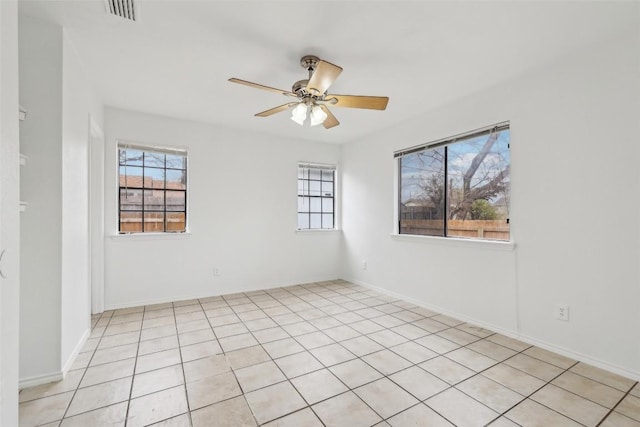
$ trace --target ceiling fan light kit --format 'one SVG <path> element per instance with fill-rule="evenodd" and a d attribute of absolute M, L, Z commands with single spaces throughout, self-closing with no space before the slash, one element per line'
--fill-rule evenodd
<path fill-rule="evenodd" d="M 310 127 L 322 124 L 327 130 L 340 124 L 327 106 L 364 109 L 385 110 L 388 102 L 388 97 L 343 95 L 335 95 L 326 93 L 329 87 L 342 72 L 342 68 L 312 55 L 307 55 L 301 58 L 300 65 L 308 71 L 310 77 L 306 80 L 301 80 L 294 83 L 291 92 L 231 77 L 228 81 L 296 98 L 297 102 L 292 102 L 255 114 L 259 117 L 267 117 L 279 112 L 292 108 L 292 114 L 291 119 L 302 126 L 309 114 Z"/>
<path fill-rule="evenodd" d="M 302 126 L 303 125 L 307 115 L 308 106 L 306 104 L 300 103 L 294 108 L 293 107 L 291 119 L 295 122 Z"/>
<path fill-rule="evenodd" d="M 317 105 L 311 108 L 310 117 L 310 126 L 315 126 L 321 124 L 323 124 L 326 119 L 328 116 L 322 109 L 319 105 Z"/>

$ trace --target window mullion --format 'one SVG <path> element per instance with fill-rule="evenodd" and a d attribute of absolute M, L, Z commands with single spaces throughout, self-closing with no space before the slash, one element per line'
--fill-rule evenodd
<path fill-rule="evenodd" d="M 444 206 L 443 229 L 444 237 L 448 237 L 448 224 L 449 202 L 449 195 L 448 190 L 449 192 L 448 177 L 448 148 L 446 145 L 444 148 L 444 184 L 443 193 L 444 191 L 443 200 Z"/>
<path fill-rule="evenodd" d="M 145 188 L 145 162 L 144 160 L 145 154 L 143 151 L 142 157 L 143 161 L 142 162 L 142 198 L 141 202 L 142 210 L 141 225 L 142 231 L 144 234 L 145 230 L 145 197 L 146 193 Z"/>
<path fill-rule="evenodd" d="M 167 172 L 166 155 L 163 155 L 164 160 L 163 165 L 164 166 L 163 170 L 163 228 L 163 232 L 167 232 L 168 228 L 167 205 Z M 186 198 L 185 201 L 186 204 Z"/>
<path fill-rule="evenodd" d="M 119 157 L 118 168 L 123 167 L 121 175 L 119 170 L 118 219 L 118 229 L 120 233 L 142 233 L 155 232 L 164 233 L 173 231 L 169 224 L 168 218 L 169 214 L 175 214 L 176 224 L 176 231 L 186 232 L 187 213 L 186 150 L 155 150 L 151 147 L 136 146 L 133 150 L 129 145 L 118 143 Z M 169 156 L 176 161 L 182 161 L 184 168 L 169 168 L 173 163 L 169 164 Z M 169 206 L 168 196 L 173 196 L 172 201 L 176 205 Z M 161 228 L 157 217 L 163 215 Z M 136 184 L 139 180 L 143 181 L 136 187 L 129 184 Z M 133 191 L 132 198 L 128 197 L 129 191 Z M 165 174 L 158 180 L 160 173 Z M 170 169 L 172 176 L 167 176 Z M 146 178 L 150 180 L 147 187 Z M 146 219 L 146 213 L 151 216 Z M 176 209 L 182 207 L 181 211 Z"/>

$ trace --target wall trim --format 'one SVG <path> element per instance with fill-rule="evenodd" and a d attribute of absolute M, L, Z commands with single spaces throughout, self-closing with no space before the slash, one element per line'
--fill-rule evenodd
<path fill-rule="evenodd" d="M 105 147 L 104 132 L 91 114 L 89 114 L 88 151 L 87 149 L 89 198 L 88 204 L 89 222 L 89 241 L 88 278 L 90 286 L 90 301 L 91 313 L 99 313 L 104 311 L 105 258 L 104 194 L 104 151 Z"/>
<path fill-rule="evenodd" d="M 482 327 L 504 335 L 564 356 L 631 379 L 636 381 L 640 381 L 640 373 L 593 357 L 588 355 L 570 350 L 535 338 L 527 335 L 521 334 L 517 331 L 508 330 L 443 308 L 409 297 L 403 295 L 356 279 L 343 279 L 350 282 L 412 303 L 424 308 Z"/>
<path fill-rule="evenodd" d="M 338 273 L 328 277 L 326 276 L 313 278 L 302 280 L 295 280 L 290 283 L 286 282 L 282 284 L 267 286 L 253 287 L 249 287 L 239 290 L 231 286 L 232 289 L 218 293 L 198 293 L 186 294 L 169 297 L 154 298 L 129 302 L 114 303 L 106 304 L 105 311 L 129 308 L 157 304 L 161 304 L 170 302 L 197 299 L 230 294 L 268 290 L 318 282 L 340 280 Z"/>
<path fill-rule="evenodd" d="M 536 346 L 585 363 L 596 367 L 625 377 L 636 381 L 640 381 L 640 372 L 633 371 L 590 356 L 561 347 L 535 338 L 527 335 L 521 335 L 517 338 L 522 341 Z"/>
<path fill-rule="evenodd" d="M 19 390 L 26 388 L 48 383 L 52 382 L 61 381 L 64 377 L 63 372 L 60 371 L 52 373 L 40 375 L 24 378 L 19 380 Z"/>
<path fill-rule="evenodd" d="M 343 279 L 352 283 L 363 286 L 372 290 L 415 304 L 420 307 L 428 309 L 457 319 L 465 322 L 472 323 L 483 328 L 502 334 L 511 338 L 518 338 L 517 334 L 512 331 L 487 322 L 480 321 L 450 310 L 448 310 L 437 305 L 429 304 L 411 297 L 395 292 L 355 279 Z"/>
<path fill-rule="evenodd" d="M 69 370 L 75 361 L 80 351 L 86 343 L 89 336 L 90 336 L 91 330 L 87 329 L 82 336 L 64 365 L 61 371 L 19 379 L 19 389 L 21 389 L 63 380 Z"/>
<path fill-rule="evenodd" d="M 64 378 L 70 369 L 75 361 L 78 355 L 86 343 L 89 337 L 91 332 L 91 328 L 85 329 L 85 331 L 65 363 L 62 368 L 62 373 Z"/>

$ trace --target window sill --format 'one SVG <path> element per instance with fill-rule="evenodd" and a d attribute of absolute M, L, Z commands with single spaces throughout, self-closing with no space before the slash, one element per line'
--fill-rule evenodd
<path fill-rule="evenodd" d="M 190 232 L 185 232 L 181 233 L 135 233 L 113 234 L 109 236 L 110 239 L 117 240 L 121 240 L 125 241 L 127 240 L 136 241 L 159 240 L 175 240 L 186 239 L 190 238 L 191 234 Z"/>
<path fill-rule="evenodd" d="M 465 247 L 469 248 L 473 247 L 504 251 L 514 251 L 516 244 L 512 241 L 483 240 L 445 237 L 402 234 L 392 233 L 390 235 L 392 239 L 402 241 L 408 241 L 441 244 L 439 245 L 458 247 Z"/>
<path fill-rule="evenodd" d="M 303 233 L 301 234 L 310 233 L 312 234 L 317 233 L 330 233 L 341 232 L 341 229 L 296 229 L 295 232 L 298 233 Z"/>

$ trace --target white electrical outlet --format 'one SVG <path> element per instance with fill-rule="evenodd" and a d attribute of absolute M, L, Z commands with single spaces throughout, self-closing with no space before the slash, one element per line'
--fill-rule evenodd
<path fill-rule="evenodd" d="M 557 304 L 556 307 L 555 315 L 556 319 L 564 321 L 568 321 L 569 319 L 569 306 L 566 304 Z"/>
<path fill-rule="evenodd" d="M 215 267 L 213 270 L 213 275 L 216 276 L 220 276 L 220 272 L 219 268 Z"/>
<path fill-rule="evenodd" d="M 362 270 L 367 270 L 367 262 L 368 261 L 364 260 L 362 262 Z"/>

